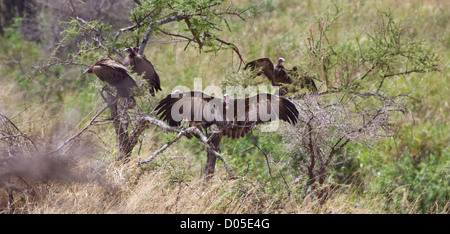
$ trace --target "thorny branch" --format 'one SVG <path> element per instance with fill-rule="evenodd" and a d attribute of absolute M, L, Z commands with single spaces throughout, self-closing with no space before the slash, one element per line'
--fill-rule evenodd
<path fill-rule="evenodd" d="M 203 43 L 198 34 L 191 26 L 191 18 L 196 16 L 207 17 L 202 12 L 204 9 L 213 7 L 221 3 L 215 3 L 203 8 L 198 8 L 195 13 L 187 14 L 181 14 L 173 15 L 154 21 L 150 22 L 145 33 L 140 46 L 140 52 L 138 53 L 143 53 L 150 38 L 153 32 L 155 27 L 173 22 L 178 22 L 184 20 L 190 31 L 192 35 L 192 38 L 183 35 L 168 33 L 160 29 L 157 29 L 167 35 L 183 38 L 189 40 L 188 44 L 193 41 L 199 45 L 199 49 L 201 53 Z M 251 8 L 247 8 L 240 11 L 236 10 L 238 9 L 233 10 L 230 5 L 227 9 L 221 12 L 214 12 L 213 14 L 217 16 L 228 15 L 233 15 L 237 16 L 243 20 L 246 20 L 242 15 Z M 225 41 L 217 37 L 216 40 L 223 44 L 229 45 L 238 55 L 241 61 L 241 65 L 244 61 L 237 47 L 233 44 Z M 123 31 L 130 30 L 134 30 L 138 24 L 131 26 L 121 29 Z M 212 26 L 215 29 L 221 31 L 219 28 Z M 206 17 L 203 19 L 207 21 Z M 209 35 L 205 35 L 206 38 Z"/>
<path fill-rule="evenodd" d="M 227 162 L 221 154 L 214 150 L 212 150 L 210 139 L 207 137 L 196 127 L 183 128 L 181 129 L 169 126 L 162 121 L 149 116 L 142 116 L 141 121 L 143 123 L 155 125 L 161 129 L 165 132 L 178 133 L 175 139 L 172 140 L 164 145 L 158 150 L 156 151 L 150 156 L 146 159 L 138 162 L 138 166 L 151 162 L 160 154 L 177 141 L 184 135 L 193 135 L 200 139 L 202 143 L 208 146 L 207 151 L 214 154 L 223 162 L 225 167 L 227 171 L 234 179 L 237 178 L 235 174 Z"/>
<path fill-rule="evenodd" d="M 107 49 L 102 43 L 103 41 L 107 41 L 107 39 L 103 36 L 101 34 L 102 30 L 98 28 L 94 27 L 91 27 L 91 30 L 95 31 L 97 33 L 96 36 L 88 35 L 86 32 L 85 34 L 89 36 L 93 41 L 97 42 L 99 47 L 100 47 L 106 51 L 108 51 L 108 47 Z M 123 53 L 118 49 L 112 45 L 110 45 L 110 48 L 121 58 L 123 58 Z M 87 22 L 83 19 L 81 17 L 77 16 L 76 19 L 85 25 L 88 25 L 88 22 Z"/>
<path fill-rule="evenodd" d="M 94 124 L 96 118 L 105 111 L 108 107 L 108 105 L 107 105 L 95 115 L 85 127 L 77 133 L 71 137 L 67 139 L 59 146 L 54 150 L 53 150 L 48 153 L 49 155 L 54 153 L 58 151 L 62 148 L 67 144 L 78 137 L 85 132 L 88 128 Z"/>
<path fill-rule="evenodd" d="M 288 146 L 293 147 L 293 152 L 299 152 L 294 155 L 294 160 L 301 159 L 305 155 L 309 159 L 305 162 L 298 161 L 300 170 L 308 177 L 308 181 L 314 191 L 316 184 L 322 185 L 326 179 L 326 171 L 336 160 L 336 155 L 340 152 L 351 142 L 365 142 L 367 138 L 375 140 L 380 137 L 388 136 L 395 133 L 395 129 L 391 127 L 390 118 L 392 112 L 407 113 L 407 109 L 401 99 L 404 95 L 392 97 L 387 97 L 375 92 L 359 92 L 347 90 L 345 91 L 331 90 L 318 95 L 307 95 L 298 102 L 297 106 L 300 110 L 299 121 L 304 124 L 287 129 L 285 138 Z M 336 103 L 325 103 L 329 100 L 321 96 L 322 94 L 341 93 L 345 96 L 340 97 Z M 326 193 L 318 192 L 319 198 Z"/>

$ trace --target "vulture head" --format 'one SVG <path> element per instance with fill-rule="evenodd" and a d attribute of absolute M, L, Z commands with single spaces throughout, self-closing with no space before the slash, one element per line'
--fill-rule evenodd
<path fill-rule="evenodd" d="M 131 54 L 135 54 L 139 53 L 139 47 L 133 47 L 135 48 L 129 47 L 124 50 L 124 51 L 129 53 Z"/>
<path fill-rule="evenodd" d="M 282 63 L 286 60 L 280 57 L 278 60 L 278 66 L 283 66 L 283 64 Z"/>
<path fill-rule="evenodd" d="M 231 99 L 229 94 L 224 94 L 223 100 L 224 98 L 224 103 L 228 104 L 229 102 L 230 104 Z"/>

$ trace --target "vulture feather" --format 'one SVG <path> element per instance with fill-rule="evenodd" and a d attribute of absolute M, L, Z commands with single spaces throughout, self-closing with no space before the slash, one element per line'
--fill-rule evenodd
<path fill-rule="evenodd" d="M 132 89 L 137 86 L 135 81 L 131 77 L 128 73 L 127 69 L 124 65 L 117 61 L 110 58 L 102 58 L 84 72 L 84 74 L 89 73 L 93 73 L 102 81 L 106 82 L 111 85 L 117 89 L 117 93 L 119 97 L 128 97 L 132 96 Z"/>
<path fill-rule="evenodd" d="M 143 79 L 147 80 L 150 87 L 150 94 L 155 97 L 155 91 L 162 90 L 160 86 L 160 79 L 153 66 L 151 62 L 142 55 L 138 53 L 140 48 L 136 47 L 132 48 L 130 47 L 124 50 L 128 52 L 128 56 L 125 58 L 124 63 L 125 66 L 131 66 L 133 72 L 139 75 L 143 75 Z"/>
<path fill-rule="evenodd" d="M 294 84 L 298 81 L 293 81 L 291 77 L 296 78 L 300 77 L 295 66 L 292 70 L 286 70 L 282 63 L 285 61 L 283 58 L 279 58 L 277 65 L 274 65 L 269 58 L 261 58 L 250 62 L 245 65 L 244 70 L 249 69 L 249 67 L 252 71 L 256 69 L 261 69 L 257 74 L 259 77 L 262 73 L 270 80 L 273 86 L 282 86 L 288 84 Z M 317 88 L 312 78 L 307 76 L 305 76 L 299 79 L 301 88 L 307 87 L 311 92 L 317 92 Z M 287 92 L 287 88 L 283 87 L 280 91 L 280 95 L 285 95 Z"/>
<path fill-rule="evenodd" d="M 227 93 L 223 98 L 214 97 L 197 91 L 193 91 L 181 93 L 176 91 L 160 101 L 155 110 L 160 118 L 164 121 L 168 122 L 170 126 L 180 126 L 182 121 L 187 121 L 190 126 L 204 127 L 205 129 L 213 124 L 217 125 L 224 135 L 234 139 L 244 137 L 255 125 L 280 119 L 294 125 L 298 122 L 298 117 L 299 113 L 294 104 L 287 99 L 271 94 L 262 93 L 248 98 L 240 99 L 231 99 Z"/>

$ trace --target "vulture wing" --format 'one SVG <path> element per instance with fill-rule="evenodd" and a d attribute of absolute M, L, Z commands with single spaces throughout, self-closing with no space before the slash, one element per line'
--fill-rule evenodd
<path fill-rule="evenodd" d="M 149 60 L 145 58 L 145 56 L 138 53 L 138 47 L 132 48 L 130 47 L 124 50 L 130 54 L 124 59 L 124 66 L 132 66 L 133 72 L 139 75 L 144 75 L 143 79 L 147 80 L 150 86 L 150 92 L 152 96 L 155 96 L 155 91 L 161 90 L 160 84 L 160 80 L 159 76 L 156 72 L 153 65 Z"/>
<path fill-rule="evenodd" d="M 202 126 L 206 128 L 213 124 L 217 125 L 224 135 L 234 139 L 244 137 L 255 125 L 280 119 L 291 124 L 297 124 L 299 113 L 294 104 L 288 100 L 271 94 L 261 94 L 245 99 L 235 99 L 229 103 L 225 103 L 223 99 L 210 96 L 200 92 L 190 91 L 192 92 L 178 93 L 170 94 L 159 103 L 155 110 L 160 118 L 164 121 L 168 122 L 170 126 L 180 126 L 182 120 L 187 120 L 190 126 Z"/>
<path fill-rule="evenodd" d="M 190 91 L 192 92 L 177 93 L 169 94 L 165 99 L 161 100 L 155 110 L 160 118 L 161 119 L 168 122 L 170 126 L 180 126 L 182 120 L 184 120 L 188 122 L 190 126 L 201 126 L 208 127 L 214 123 L 223 122 L 222 112 L 223 100 L 220 98 L 216 98 L 197 91 Z"/>
<path fill-rule="evenodd" d="M 255 125 L 280 119 L 294 125 L 298 122 L 298 117 L 299 113 L 294 104 L 287 99 L 271 94 L 262 93 L 251 97 L 243 99 L 235 99 L 233 103 L 233 107 L 229 106 L 226 110 L 226 118 L 227 122 L 223 127 L 223 134 L 233 139 L 245 136 Z M 231 114 L 229 110 L 233 110 L 232 114 Z M 232 120 L 229 119 L 233 116 Z"/>
<path fill-rule="evenodd" d="M 137 86 L 135 82 L 129 75 L 125 66 L 118 62 L 109 58 L 105 58 L 98 61 L 93 65 L 92 69 L 99 79 L 108 83 L 116 88 L 120 97 L 130 97 L 132 90 L 132 88 Z"/>
<path fill-rule="evenodd" d="M 249 117 L 246 121 L 251 123 L 254 122 L 257 124 L 269 122 L 279 119 L 287 122 L 294 125 L 298 122 L 298 117 L 299 113 L 295 106 L 292 102 L 285 98 L 280 97 L 276 95 L 266 93 L 262 93 L 255 96 L 248 98 L 249 107 L 248 111 L 249 112 L 245 115 Z"/>
<path fill-rule="evenodd" d="M 154 95 L 155 91 L 162 90 L 160 86 L 160 80 L 159 76 L 156 72 L 152 63 L 143 56 L 138 54 L 134 59 L 133 69 L 133 73 L 134 72 L 140 75 L 144 74 L 143 78 L 146 79 L 152 88 L 150 92 L 151 92 L 154 97 Z"/>
<path fill-rule="evenodd" d="M 260 71 L 257 75 L 260 76 L 263 72 L 265 76 L 272 82 L 275 80 L 274 67 L 274 65 L 269 58 L 261 58 L 250 62 L 245 65 L 244 70 L 250 68 L 252 71 L 256 69 L 261 69 L 261 73 Z"/>

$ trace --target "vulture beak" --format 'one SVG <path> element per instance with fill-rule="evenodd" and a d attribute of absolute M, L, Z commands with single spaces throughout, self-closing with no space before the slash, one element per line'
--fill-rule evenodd
<path fill-rule="evenodd" d="M 126 52 L 131 52 L 131 47 L 129 47 L 124 50 Z"/>
<path fill-rule="evenodd" d="M 227 104 L 230 103 L 230 98 L 229 94 L 225 94 L 223 98 L 224 98 L 224 102 Z"/>
<path fill-rule="evenodd" d="M 83 73 L 83 75 L 87 73 L 92 73 L 92 70 L 93 69 L 90 68 L 86 69 Z"/>
<path fill-rule="evenodd" d="M 284 59 L 280 57 L 278 61 L 278 65 L 281 66 L 282 66 L 282 62 L 286 61 Z"/>

